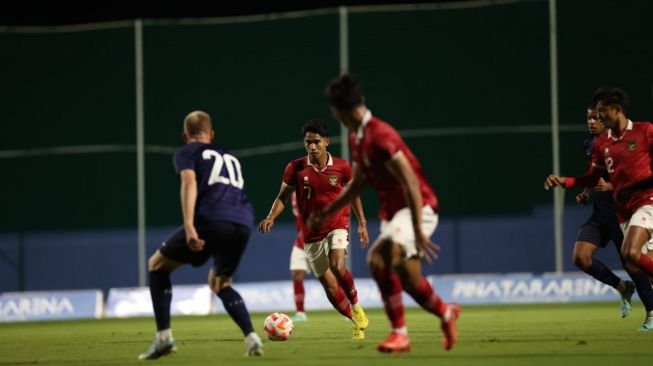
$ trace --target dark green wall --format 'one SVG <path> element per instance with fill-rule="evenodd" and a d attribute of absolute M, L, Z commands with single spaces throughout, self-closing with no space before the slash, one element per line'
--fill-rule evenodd
<path fill-rule="evenodd" d="M 463 134 L 411 137 L 406 140 L 420 159 L 441 200 L 443 217 L 490 216 L 530 212 L 535 205 L 551 203 L 551 194 L 541 189 L 544 176 L 552 170 L 551 136 L 547 133 L 516 133 L 516 126 L 531 125 L 545 127 L 551 122 L 548 9 L 546 0 L 466 9 L 361 13 L 349 13 L 349 69 L 363 79 L 369 109 L 401 130 L 424 128 L 467 128 Z M 126 27 L 103 30 L 55 33 L 0 33 L 0 97 L 2 121 L 1 151 L 75 145 L 119 145 L 127 148 L 123 152 L 1 158 L 0 231 L 136 226 L 136 198 L 134 50 L 134 29 Z M 328 15 L 227 24 L 178 25 L 144 22 L 145 137 L 147 146 L 179 147 L 182 120 L 189 111 L 200 108 L 213 115 L 218 144 L 233 150 L 297 141 L 297 150 L 241 157 L 247 188 L 259 219 L 265 215 L 278 190 L 284 165 L 302 154 L 300 127 L 307 118 L 327 119 L 336 135 L 340 127 L 330 116 L 322 94 L 325 84 L 339 73 L 339 18 L 336 11 Z M 585 164 L 580 144 L 587 134 L 583 130 L 586 103 L 599 85 L 621 85 L 632 95 L 631 117 L 651 120 L 653 106 L 651 101 L 653 32 L 649 19 L 653 7 L 649 1 L 599 1 L 558 1 L 558 38 L 561 123 L 582 129 L 561 134 L 562 173 L 571 174 L 583 171 Z M 177 182 L 169 153 L 151 152 L 146 155 L 147 223 L 153 227 L 180 223 Z M 375 216 L 376 199 L 369 191 L 365 195 L 368 216 Z M 506 133 L 487 133 L 492 126 L 508 126 Z M 330 151 L 338 155 L 341 147 L 334 143 Z"/>

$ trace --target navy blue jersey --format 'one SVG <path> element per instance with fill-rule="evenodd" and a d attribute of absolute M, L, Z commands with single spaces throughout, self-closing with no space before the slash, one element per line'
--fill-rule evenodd
<path fill-rule="evenodd" d="M 185 169 L 193 169 L 196 174 L 198 193 L 195 210 L 195 221 L 196 225 L 208 224 L 221 221 L 245 225 L 251 228 L 253 224 L 253 209 L 244 189 L 244 180 L 239 161 L 235 157 L 216 145 L 194 142 L 185 145 L 176 151 L 173 158 L 174 169 L 178 174 Z"/>
<path fill-rule="evenodd" d="M 592 192 L 593 209 L 593 213 L 601 223 L 608 223 L 616 220 L 615 205 L 611 190 L 606 192 L 605 192 L 596 191 Z M 584 141 L 583 145 L 587 159 L 591 162 L 593 151 L 593 147 L 595 139 L 595 136 L 590 136 Z M 609 176 L 606 169 L 601 177 L 606 181 L 609 181 Z"/>

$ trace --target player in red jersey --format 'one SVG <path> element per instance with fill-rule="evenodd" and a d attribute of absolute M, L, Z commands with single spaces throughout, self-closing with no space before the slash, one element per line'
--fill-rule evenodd
<path fill-rule="evenodd" d="M 653 329 L 653 290 L 647 274 L 635 266 L 624 262 L 624 267 L 633 281 L 622 280 L 597 258 L 593 255 L 598 248 L 606 248 L 608 241 L 613 241 L 620 256 L 624 236 L 616 216 L 615 202 L 612 196 L 612 185 L 607 170 L 603 169 L 601 173 L 602 177 L 598 181 L 597 186 L 593 188 L 588 187 L 576 197 L 576 201 L 584 204 L 592 195 L 592 212 L 586 222 L 581 225 L 573 251 L 573 261 L 577 267 L 598 280 L 614 288 L 621 295 L 621 318 L 629 315 L 632 308 L 631 297 L 636 290 L 645 308 L 646 319 L 639 330 L 646 331 Z M 592 158 L 596 137 L 607 133 L 607 129 L 599 118 L 596 105 L 607 89 L 598 89 L 587 109 L 587 123 L 591 136 L 584 143 L 585 155 L 590 159 Z"/>
<path fill-rule="evenodd" d="M 653 260 L 645 254 L 653 248 L 651 241 L 653 229 L 653 176 L 651 150 L 653 146 L 653 124 L 646 122 L 633 122 L 626 117 L 628 102 L 626 94 L 621 89 L 615 88 L 609 90 L 600 96 L 597 105 L 599 117 L 608 129 L 607 133 L 600 136 L 595 141 L 590 170 L 587 174 L 577 177 L 563 177 L 550 175 L 545 182 L 546 189 L 558 186 L 568 188 L 576 186 L 591 187 L 596 185 L 603 171 L 607 171 L 613 186 L 613 195 L 616 205 L 617 217 L 625 236 L 621 249 L 621 254 L 627 265 L 635 265 L 647 273 L 649 277 L 653 276 Z"/>
<path fill-rule="evenodd" d="M 286 166 L 280 190 L 267 217 L 259 223 L 258 231 L 265 233 L 270 231 L 276 218 L 284 209 L 287 198 L 295 191 L 300 215 L 304 224 L 310 213 L 320 211 L 330 204 L 339 194 L 351 178 L 351 169 L 349 163 L 328 153 L 327 148 L 329 144 L 328 129 L 325 123 L 319 120 L 309 120 L 302 128 L 304 142 L 308 155 L 292 161 Z M 349 207 L 343 207 L 320 228 L 310 228 L 303 226 L 304 247 L 313 272 L 324 287 L 327 297 L 335 309 L 352 321 L 353 339 L 363 339 L 369 322 L 359 302 L 352 274 L 346 268 L 344 262 L 348 244 L 349 222 Z M 363 248 L 369 244 L 365 218 L 360 200 L 356 198 L 352 205 L 359 223 L 358 232 Z"/>
<path fill-rule="evenodd" d="M 308 321 L 308 318 L 305 312 L 304 303 L 305 296 L 304 281 L 306 273 L 310 271 L 309 267 L 310 265 L 304 249 L 304 243 L 302 231 L 302 219 L 297 204 L 296 193 L 292 192 L 291 198 L 292 212 L 295 219 L 296 235 L 290 258 L 290 268 L 292 276 L 294 297 L 296 312 L 291 318 L 294 322 Z"/>
<path fill-rule="evenodd" d="M 314 214 L 309 224 L 319 226 L 359 194 L 367 183 L 374 188 L 380 200 L 381 233 L 369 252 L 368 259 L 369 267 L 380 291 L 386 313 L 392 325 L 392 330 L 388 338 L 377 347 L 380 352 L 410 352 L 410 343 L 407 331 L 402 300 L 403 289 L 422 307 L 440 318 L 444 349 L 450 350 L 457 339 L 456 321 L 460 312 L 459 304 L 447 304 L 434 292 L 429 282 L 421 273 L 421 257 L 430 262 L 437 258 L 436 250 L 440 248 L 429 239 L 438 224 L 438 203 L 432 189 L 425 179 L 419 162 L 394 128 L 387 123 L 373 116 L 366 106 L 360 82 L 349 75 L 344 75 L 328 84 L 325 92 L 333 116 L 349 129 L 349 143 L 352 160 L 352 180 L 337 199 L 327 208 Z"/>

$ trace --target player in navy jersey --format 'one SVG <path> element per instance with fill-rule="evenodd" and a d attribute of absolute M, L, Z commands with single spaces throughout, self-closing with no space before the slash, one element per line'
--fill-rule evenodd
<path fill-rule="evenodd" d="M 285 203 L 293 190 L 296 194 L 297 204 L 303 225 L 304 250 L 308 258 L 313 272 L 322 285 L 330 302 L 336 310 L 352 321 L 353 339 L 365 339 L 364 331 L 369 323 L 367 316 L 359 303 L 353 277 L 344 264 L 348 246 L 349 222 L 349 207 L 344 207 L 340 210 L 320 228 L 309 228 L 304 224 L 310 213 L 320 211 L 336 198 L 351 178 L 351 169 L 347 161 L 333 156 L 327 151 L 329 140 L 327 124 L 320 120 L 309 120 L 303 126 L 302 133 L 306 150 L 308 155 L 292 161 L 286 166 L 280 190 L 267 217 L 259 223 L 259 231 L 263 233 L 270 231 L 275 220 L 285 207 Z M 368 243 L 366 222 L 360 199 L 356 196 L 352 205 L 359 224 L 358 231 L 362 246 L 366 247 Z"/>
<path fill-rule="evenodd" d="M 259 337 L 253 329 L 249 313 L 242 298 L 231 286 L 231 276 L 235 272 L 250 236 L 253 224 L 253 211 L 244 189 L 244 181 L 239 160 L 222 148 L 212 144 L 214 136 L 210 115 L 201 111 L 193 111 L 185 117 L 183 137 L 186 144 L 175 152 L 173 160 L 175 170 L 181 181 L 180 195 L 183 218 L 183 225 L 169 236 L 149 259 L 149 284 L 157 329 L 155 339 L 145 353 L 139 355 L 139 359 L 155 359 L 175 351 L 176 347 L 170 325 L 170 308 L 172 293 L 170 273 L 183 264 L 202 266 L 210 257 L 214 260 L 208 276 L 209 286 L 221 300 L 227 312 L 240 328 L 244 336 L 247 356 L 260 356 L 263 352 L 263 346 Z"/>
<path fill-rule="evenodd" d="M 368 255 L 368 265 L 379 288 L 386 312 L 392 327 L 390 335 L 376 347 L 380 352 L 407 352 L 411 349 L 401 296 L 404 289 L 422 308 L 440 318 L 440 327 L 443 334 L 442 342 L 445 349 L 450 351 L 457 339 L 456 321 L 460 312 L 459 304 L 447 304 L 434 292 L 430 283 L 421 273 L 421 258 L 431 261 L 437 257 L 436 251 L 439 247 L 429 239 L 437 226 L 439 209 L 437 199 L 431 187 L 424 177 L 420 163 L 393 127 L 372 114 L 366 106 L 361 83 L 351 75 L 344 75 L 329 84 L 326 89 L 326 96 L 333 116 L 349 129 L 349 143 L 352 160 L 352 180 L 331 205 L 320 212 L 314 213 L 308 223 L 318 226 L 358 195 L 368 183 L 375 190 L 380 201 L 381 234 L 374 243 Z"/>
<path fill-rule="evenodd" d="M 618 90 L 598 89 L 588 110 L 588 125 L 593 136 L 585 142 L 586 153 L 590 159 L 590 174 L 575 178 L 568 178 L 551 175 L 545 181 L 545 189 L 561 185 L 568 188 L 576 185 L 588 187 L 596 185 L 593 195 L 593 208 L 592 215 L 581 227 L 574 249 L 574 262 L 578 267 L 598 280 L 613 287 L 620 293 L 622 300 L 621 313 L 622 317 L 627 316 L 631 309 L 630 299 L 634 286 L 645 308 L 646 318 L 639 330 L 646 331 L 653 329 L 653 291 L 647 274 L 628 260 L 623 251 L 624 234 L 618 224 L 631 215 L 623 203 L 617 202 L 605 190 L 612 189 L 612 184 L 606 181 L 611 180 L 616 183 L 614 193 L 617 198 L 624 181 L 623 176 L 614 176 L 615 171 L 614 167 L 615 161 L 609 154 L 613 130 L 621 130 L 616 121 L 608 121 L 604 124 L 599 112 L 600 105 L 606 100 L 617 97 L 620 110 L 625 110 L 625 94 Z M 598 246 L 604 247 L 610 239 L 615 243 L 626 270 L 634 282 L 621 280 L 601 262 L 592 257 Z M 585 191 L 577 196 L 579 203 L 586 200 Z M 622 158 L 639 160 L 632 154 L 623 154 Z M 620 133 L 624 133 L 629 123 L 624 114 L 625 123 Z M 604 153 L 605 157 L 599 158 Z M 611 128 L 605 131 L 605 127 Z"/>

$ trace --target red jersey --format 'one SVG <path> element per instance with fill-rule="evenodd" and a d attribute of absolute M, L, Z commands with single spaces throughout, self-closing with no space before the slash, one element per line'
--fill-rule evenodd
<path fill-rule="evenodd" d="M 303 157 L 290 162 L 286 167 L 283 178 L 284 183 L 295 188 L 298 208 L 304 224 L 311 213 L 322 211 L 338 197 L 345 184 L 351 180 L 351 168 L 348 161 L 329 155 L 327 163 L 323 169 L 319 169 L 311 163 L 308 157 Z M 337 229 L 344 229 L 349 231 L 349 207 L 348 205 L 323 222 L 322 227 L 308 229 L 303 225 L 304 242 L 313 242 L 321 240 L 330 232 Z"/>
<path fill-rule="evenodd" d="M 302 230 L 302 218 L 299 212 L 299 209 L 297 203 L 296 192 L 292 192 L 291 198 L 292 212 L 294 216 L 296 229 L 296 236 L 294 246 L 299 248 L 304 249 L 304 244 Z"/>
<path fill-rule="evenodd" d="M 396 130 L 386 122 L 372 116 L 370 110 L 364 115 L 363 122 L 358 131 L 349 133 L 349 143 L 352 160 L 356 162 L 370 184 L 376 191 L 381 204 L 379 216 L 383 220 L 390 220 L 398 210 L 408 206 L 404 196 L 404 191 L 402 186 L 386 168 L 385 163 L 395 155 L 400 152 L 404 154 L 416 175 L 419 183 L 423 204 L 433 207 L 436 213 L 439 209 L 437 199 L 431 187 L 425 178 L 420 164 L 412 152 L 407 146 Z"/>
<path fill-rule="evenodd" d="M 596 138 L 591 161 L 591 167 L 589 173 L 579 177 L 565 179 L 565 187 L 581 186 L 592 187 L 596 185 L 603 171 L 607 169 L 613 188 L 613 195 L 617 208 L 617 215 L 620 223 L 628 220 L 639 207 L 653 204 L 653 187 L 649 186 L 641 189 L 630 189 L 636 184 L 653 177 L 651 153 L 653 146 L 653 124 L 646 122 L 633 122 L 628 119 L 628 124 L 622 134 L 618 137 L 613 135 L 611 130 Z M 626 191 L 632 191 L 625 195 Z"/>

